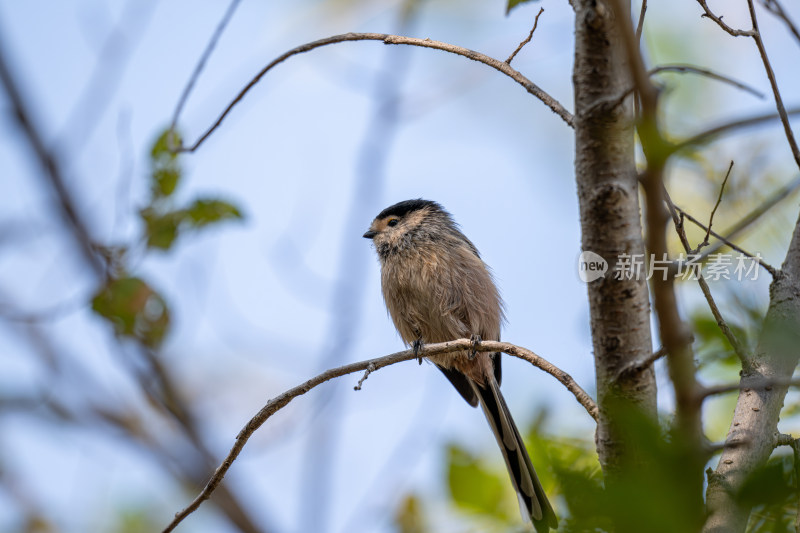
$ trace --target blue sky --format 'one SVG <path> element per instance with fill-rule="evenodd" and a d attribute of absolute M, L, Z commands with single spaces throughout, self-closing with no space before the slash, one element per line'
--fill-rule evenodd
<path fill-rule="evenodd" d="M 403 347 L 382 306 L 377 259 L 361 235 L 379 209 L 400 200 L 421 197 L 437 200 L 451 212 L 494 271 L 507 306 L 506 340 L 532 349 L 570 373 L 587 390 L 594 391 L 586 290 L 575 271 L 580 241 L 571 131 L 548 109 L 513 82 L 485 66 L 440 52 L 365 42 L 341 44 L 295 57 L 265 76 L 198 151 L 181 158 L 186 172 L 178 197 L 183 202 L 201 194 L 223 197 L 240 205 L 247 219 L 183 239 L 170 254 L 150 253 L 133 265 L 165 296 L 173 312 L 174 329 L 163 349 L 164 360 L 181 378 L 215 454 L 222 457 L 245 421 L 273 396 L 315 374 L 333 360 L 343 363 L 395 352 Z M 84 217 L 101 243 L 125 243 L 138 234 L 136 210 L 146 202 L 149 145 L 170 119 L 181 92 L 227 2 L 15 2 L 0 2 L 0 41 L 49 144 L 57 149 Z M 443 444 L 454 439 L 474 450 L 493 452 L 494 441 L 479 411 L 468 408 L 432 366 L 407 363 L 373 374 L 360 392 L 351 391 L 358 375 L 338 380 L 333 405 L 319 414 L 318 390 L 294 402 L 257 433 L 227 478 L 251 510 L 277 531 L 302 532 L 310 502 L 302 473 L 313 447 L 331 447 L 328 531 L 385 531 L 396 493 L 443 494 Z M 188 500 L 158 464 L 111 436 L 67 428 L 24 415 L 0 415 L 0 456 L 22 492 L 46 508 L 62 532 L 108 529 L 120 507 L 154 506 L 159 525 Z M 27 313 L 85 299 L 94 290 L 16 125 L 6 112 L 0 121 L 0 225 L 10 236 L 0 257 L 0 298 Z M 275 56 L 301 43 L 348 31 L 395 32 L 398 27 L 396 2 L 259 2 L 243 0 L 199 79 L 178 124 L 188 141 L 202 133 L 252 75 Z M 128 402 L 144 410 L 144 402 L 114 351 L 111 331 L 84 305 L 40 326 L 63 354 L 65 369 L 54 376 L 34 354 L 22 325 L 2 322 L 0 337 L 0 390 L 13 394 L 44 388 L 80 403 L 84 397 Z M 698 63 L 770 91 L 752 42 L 724 35 L 690 3 L 650 2 L 645 41 L 652 61 Z M 506 18 L 502 2 L 426 2 L 408 32 L 505 58 L 527 34 L 540 4 L 523 5 Z M 570 109 L 573 20 L 568 3 L 547 0 L 535 36 L 512 64 Z M 544 408 L 551 414 L 546 428 L 556 434 L 591 436 L 590 418 L 553 378 L 506 356 L 503 390 L 519 423 L 524 426 Z M 772 104 L 702 79 L 670 77 L 665 119 L 677 136 L 724 119 L 772 109 Z M 708 149 L 714 169 L 724 168 L 733 156 L 757 172 L 737 177 L 742 189 L 766 194 L 798 173 L 776 127 L 756 137 L 741 136 Z M 797 44 L 764 13 L 761 24 L 787 104 L 798 103 Z M 791 206 L 755 235 L 771 263 L 779 264 L 795 214 Z M 672 177 L 680 200 L 706 214 L 715 193 L 696 185 L 697 168 L 677 164 Z M 375 120 L 378 95 L 387 95 L 385 68 L 402 74 L 392 90 L 400 96 L 401 117 L 388 138 Z M 185 523 L 184 531 L 228 531 L 228 524 L 208 509 Z M 0 530 L 15 527 L 14 499 L 0 492 Z M 329 417 L 335 440 L 309 443 L 318 417 Z M 105 61 L 99 53 L 116 27 L 121 37 Z M 75 390 L 83 372 L 92 376 L 98 390 Z M 457 519 L 444 513 L 439 531 L 460 531 Z M 729 24 L 746 23 L 741 6 L 725 14 Z M 669 390 L 661 378 L 663 406 L 669 407 Z M 95 68 L 102 83 L 86 91 Z M 370 166 L 369 156 L 384 154 L 383 164 Z M 687 310 L 698 302 L 695 294 L 684 296 Z M 765 302 L 765 283 L 751 289 Z"/>

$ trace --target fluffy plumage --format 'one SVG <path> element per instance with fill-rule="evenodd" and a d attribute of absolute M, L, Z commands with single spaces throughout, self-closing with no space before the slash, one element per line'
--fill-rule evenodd
<path fill-rule="evenodd" d="M 442 342 L 465 337 L 499 341 L 503 312 L 503 304 L 491 274 L 472 242 L 461 232 L 449 213 L 436 202 L 418 199 L 400 202 L 384 209 L 374 220 L 364 237 L 372 239 L 380 261 L 382 290 L 387 309 L 401 337 L 406 344 Z M 473 358 L 468 351 L 430 357 L 471 406 L 481 405 L 499 444 L 515 488 L 519 496 L 524 517 L 532 520 L 537 530 L 545 532 L 557 527 L 557 520 L 538 479 L 518 430 L 500 392 L 501 366 L 499 353 L 478 352 Z"/>

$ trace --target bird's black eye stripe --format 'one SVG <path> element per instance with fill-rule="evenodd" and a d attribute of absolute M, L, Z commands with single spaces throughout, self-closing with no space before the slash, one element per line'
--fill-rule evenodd
<path fill-rule="evenodd" d="M 399 221 L 399 219 L 395 218 L 391 219 L 387 222 L 387 224 L 388 226 L 393 227 L 397 225 Z"/>

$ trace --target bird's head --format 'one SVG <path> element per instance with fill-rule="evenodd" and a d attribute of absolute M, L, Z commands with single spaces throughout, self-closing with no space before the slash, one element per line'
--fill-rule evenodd
<path fill-rule="evenodd" d="M 428 237 L 438 230 L 450 223 L 450 216 L 439 204 L 433 201 L 420 199 L 413 199 L 400 202 L 388 207 L 379 213 L 373 221 L 368 231 L 364 233 L 363 238 L 372 239 L 379 254 L 391 250 L 399 250 L 410 244 L 416 238 Z"/>

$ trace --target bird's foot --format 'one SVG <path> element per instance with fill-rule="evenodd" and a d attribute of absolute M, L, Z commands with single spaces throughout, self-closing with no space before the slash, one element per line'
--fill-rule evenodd
<path fill-rule="evenodd" d="M 423 358 L 421 357 L 419 353 L 422 347 L 423 347 L 423 343 L 421 339 L 416 339 L 412 344 L 412 348 L 414 352 L 414 354 L 417 358 L 419 365 L 421 365 L 423 361 Z"/>
<path fill-rule="evenodd" d="M 481 336 L 477 334 L 471 336 L 472 349 L 469 355 L 469 360 L 473 360 L 476 356 L 482 340 Z"/>

